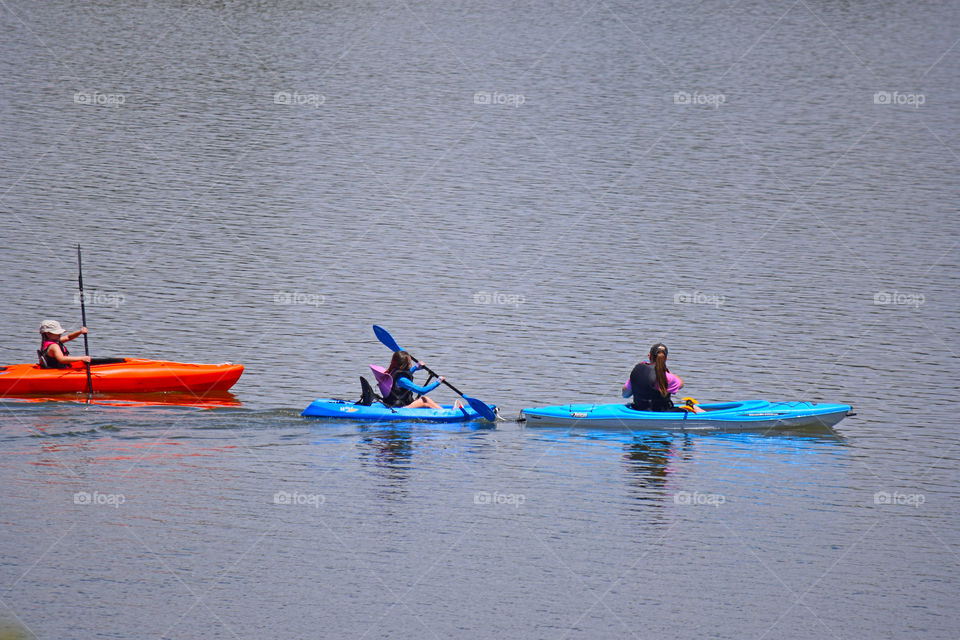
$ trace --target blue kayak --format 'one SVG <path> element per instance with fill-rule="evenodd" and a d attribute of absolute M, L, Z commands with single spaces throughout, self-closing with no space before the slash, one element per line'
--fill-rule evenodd
<path fill-rule="evenodd" d="M 727 430 L 732 431 L 786 429 L 806 427 L 831 427 L 850 414 L 851 405 L 799 402 L 769 402 L 761 399 L 745 401 L 697 405 L 705 412 L 695 413 L 684 411 L 658 412 L 634 410 L 627 404 L 572 404 L 523 409 L 521 415 L 529 426 L 574 427 L 595 427 L 625 429 L 653 429 L 695 431 L 708 431 Z"/>
<path fill-rule="evenodd" d="M 455 409 L 449 404 L 440 409 L 423 408 L 409 409 L 388 407 L 378 401 L 368 405 L 360 405 L 346 400 L 320 398 L 314 401 L 300 414 L 306 417 L 341 419 L 368 422 L 395 421 L 463 422 L 485 419 L 468 405 Z M 489 405 L 492 411 L 496 412 L 496 406 Z"/>

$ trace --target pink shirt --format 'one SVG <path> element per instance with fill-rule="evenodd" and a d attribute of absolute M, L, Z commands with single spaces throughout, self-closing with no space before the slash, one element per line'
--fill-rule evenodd
<path fill-rule="evenodd" d="M 668 393 L 672 395 L 677 393 L 681 387 L 681 380 L 676 376 L 668 371 L 665 373 L 667 381 Z M 630 394 L 632 394 L 632 388 L 629 378 L 623 388 Z M 643 364 L 651 364 L 645 360 Z"/>

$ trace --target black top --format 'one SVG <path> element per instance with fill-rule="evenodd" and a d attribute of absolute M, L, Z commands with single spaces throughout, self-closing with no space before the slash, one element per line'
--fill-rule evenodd
<path fill-rule="evenodd" d="M 47 353 L 50 347 L 55 344 L 59 345 L 64 356 L 69 355 L 69 352 L 63 343 L 58 341 L 50 341 L 47 345 L 40 350 L 38 350 L 39 363 L 42 368 L 61 369 L 68 368 L 70 367 L 69 363 L 62 364 Z"/>
<path fill-rule="evenodd" d="M 669 395 L 665 397 L 661 394 L 657 384 L 655 366 L 649 363 L 644 362 L 636 365 L 630 375 L 630 382 L 633 395 L 632 408 L 637 410 L 654 411 L 671 411 L 674 407 Z"/>
<path fill-rule="evenodd" d="M 393 383 L 390 394 L 384 398 L 383 402 L 386 406 L 393 407 L 402 407 L 411 403 L 415 400 L 415 396 L 412 391 L 401 386 L 397 383 L 403 378 L 412 379 L 412 375 L 410 369 L 401 369 L 391 373 Z"/>

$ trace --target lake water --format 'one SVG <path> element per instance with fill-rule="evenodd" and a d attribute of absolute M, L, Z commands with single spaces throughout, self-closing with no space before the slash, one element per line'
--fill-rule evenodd
<path fill-rule="evenodd" d="M 233 392 L 240 406 L 215 409 L 2 401 L 0 412 L 0 618 L 39 638 L 487 637 L 954 638 L 960 633 L 957 399 L 959 146 L 958 13 L 952 3 L 732 2 L 467 3 L 69 2 L 13 0 L 0 6 L 0 334 L 0 364 L 33 361 L 42 318 L 79 326 L 74 247 L 81 242 L 92 353 L 247 365 Z M 629 370 L 657 340 L 670 345 L 670 365 L 698 400 L 797 399 L 851 403 L 858 413 L 827 432 L 699 435 L 530 429 L 512 420 L 525 405 L 616 401 Z M 298 417 L 314 397 L 359 397 L 358 377 L 390 356 L 370 330 L 375 322 L 468 394 L 499 404 L 505 419 L 494 428 L 331 424 Z"/>

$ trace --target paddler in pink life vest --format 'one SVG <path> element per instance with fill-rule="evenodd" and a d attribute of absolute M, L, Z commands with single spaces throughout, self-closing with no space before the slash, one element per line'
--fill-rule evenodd
<path fill-rule="evenodd" d="M 67 333 L 62 327 L 58 321 L 49 319 L 42 322 L 40 328 L 42 339 L 42 345 L 38 353 L 40 366 L 44 368 L 69 368 L 70 363 L 77 362 L 90 363 L 92 359 L 88 356 L 71 356 L 63 343 L 74 339 L 89 332 L 86 327 Z"/>
<path fill-rule="evenodd" d="M 675 407 L 670 396 L 676 393 L 684 386 L 682 378 L 669 372 L 666 365 L 668 350 L 665 344 L 657 343 L 650 348 L 649 359 L 636 365 L 622 388 L 622 397 L 626 398 L 633 397 L 631 408 L 642 411 L 683 411 L 683 408 Z M 704 410 L 691 404 L 692 411 L 700 414 Z"/>

